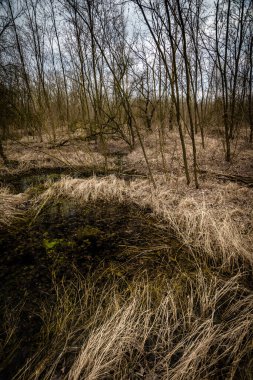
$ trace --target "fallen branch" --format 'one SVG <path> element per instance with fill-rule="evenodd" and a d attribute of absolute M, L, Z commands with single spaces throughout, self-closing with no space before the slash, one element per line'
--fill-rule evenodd
<path fill-rule="evenodd" d="M 238 175 L 231 175 L 217 174 L 216 177 L 217 178 L 221 180 L 225 180 L 234 182 L 243 184 L 249 187 L 253 187 L 253 177 L 246 176 L 246 177 Z"/>

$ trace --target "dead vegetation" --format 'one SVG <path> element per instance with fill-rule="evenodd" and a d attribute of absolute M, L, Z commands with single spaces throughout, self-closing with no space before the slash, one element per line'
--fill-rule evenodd
<path fill-rule="evenodd" d="M 183 0 L 130 0 L 124 1 L 102 0 L 0 0 L 0 310 L 0 380 L 253 380 L 253 168 L 252 153 L 253 131 L 253 53 L 252 0 L 187 1 Z"/>
<path fill-rule="evenodd" d="M 52 185 L 37 199 L 35 207 L 36 213 L 40 212 L 47 203 L 58 198 L 68 198 L 81 204 L 100 200 L 124 202 L 132 202 L 144 208 L 149 206 L 155 215 L 171 226 L 177 236 L 183 244 L 215 261 L 220 259 L 223 266 L 232 266 L 242 259 L 251 260 L 250 246 L 252 234 L 252 209 L 249 204 L 243 211 L 236 205 L 231 203 L 228 209 L 227 201 L 233 192 L 239 190 L 239 185 L 224 185 L 214 192 L 214 187 L 200 191 L 193 190 L 190 194 L 186 191 L 179 192 L 168 188 L 166 184 L 160 183 L 157 189 L 153 189 L 148 180 L 136 180 L 129 183 L 112 176 L 103 178 L 75 179 L 66 177 Z M 243 190 L 245 198 L 242 202 L 247 202 L 247 197 L 251 195 L 251 190 Z M 242 220 L 244 221 L 245 226 L 243 230 Z"/>
<path fill-rule="evenodd" d="M 151 135 L 146 143 L 148 156 L 154 175 L 156 188 L 146 179 L 136 176 L 134 180 L 125 180 L 115 175 L 100 177 L 80 178 L 64 177 L 55 182 L 48 181 L 36 192 L 29 190 L 22 194 L 16 195 L 6 188 L 1 189 L 1 225 L 9 225 L 19 215 L 22 204 L 29 198 L 28 213 L 33 224 L 49 206 L 68 201 L 78 209 L 89 203 L 98 208 L 101 201 L 109 206 L 116 203 L 143 210 L 150 222 L 160 226 L 161 239 L 146 247 L 127 245 L 121 253 L 120 259 L 106 265 L 102 262 L 92 273 L 82 275 L 78 271 L 71 283 L 54 281 L 54 301 L 42 302 L 38 313 L 43 325 L 37 335 L 37 349 L 15 375 L 16 380 L 58 379 L 62 380 L 101 379 L 190 379 L 252 379 L 253 363 L 252 341 L 253 325 L 252 257 L 253 204 L 252 189 L 237 183 L 224 182 L 212 173 L 236 175 L 246 161 L 245 176 L 250 175 L 250 149 L 248 148 L 229 165 L 222 160 L 214 138 L 207 151 L 201 151 L 202 183 L 200 190 L 185 185 L 179 148 L 172 137 L 166 146 L 166 159 L 169 175 L 165 176 L 155 137 Z M 32 159 L 26 151 L 16 152 L 15 160 L 29 163 L 10 170 L 15 173 L 31 164 L 35 166 L 58 165 L 58 157 L 67 157 L 65 164 L 89 166 L 89 162 L 97 162 L 97 168 L 104 164 L 105 157 L 90 150 L 87 154 L 85 145 L 76 156 L 71 154 L 71 147 L 63 145 L 57 151 L 49 150 L 55 159 L 47 163 L 43 157 L 34 155 Z M 145 164 L 138 148 L 127 156 L 121 172 L 125 170 L 146 173 Z M 170 254 L 171 234 L 179 241 L 178 254 Z M 115 159 L 110 157 L 111 168 L 116 167 Z M 10 311 L 7 319 L 13 317 Z"/>
<path fill-rule="evenodd" d="M 31 142 L 23 141 L 10 142 L 6 147 L 6 155 L 10 158 L 9 165 L 1 167 L 0 174 L 16 174 L 23 173 L 31 169 L 36 168 L 38 169 L 60 167 L 71 167 L 69 168 L 81 167 L 90 168 L 94 170 L 104 166 L 104 157 L 98 152 L 93 151 L 87 143 L 73 139 L 72 140 L 70 145 L 55 147 L 49 142 L 40 142 L 35 140 Z"/>
<path fill-rule="evenodd" d="M 50 379 L 55 378 L 76 380 L 81 379 L 189 379 L 216 378 L 220 376 L 225 379 L 250 379 L 252 368 L 252 350 L 251 337 L 253 325 L 253 300 L 251 292 L 239 285 L 241 276 L 238 274 L 228 279 L 200 269 L 190 274 L 182 268 L 178 269 L 174 278 L 169 278 L 163 268 L 157 268 L 156 272 L 157 278 L 139 270 L 132 281 L 126 281 L 123 274 L 116 276 L 111 267 L 104 271 L 98 271 L 86 280 L 77 277 L 75 282 L 67 287 L 56 286 L 57 301 L 49 310 L 46 306 L 41 311 L 43 327 L 40 333 L 42 338 L 38 350 L 15 379 Z"/>
<path fill-rule="evenodd" d="M 1 187 L 0 190 L 0 226 L 4 226 L 12 224 L 13 222 L 21 217 L 23 213 L 19 206 L 23 204 L 27 198 L 25 194 L 13 194 L 10 190 L 10 189 L 5 187 Z"/>

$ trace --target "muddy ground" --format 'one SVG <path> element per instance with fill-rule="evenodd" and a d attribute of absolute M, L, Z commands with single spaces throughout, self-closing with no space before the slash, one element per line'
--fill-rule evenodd
<path fill-rule="evenodd" d="M 42 322 L 39 316 L 41 305 L 45 302 L 49 305 L 54 303 L 55 299 L 54 282 L 71 281 L 78 270 L 84 277 L 98 268 L 104 268 L 115 263 L 115 267 L 125 267 L 123 271 L 115 274 L 129 280 L 140 266 L 145 269 L 152 275 L 157 263 L 166 260 L 166 268 L 168 272 L 168 251 L 170 259 L 171 277 L 180 258 L 185 261 L 185 251 L 172 234 L 168 227 L 162 226 L 151 215 L 151 210 L 142 210 L 135 206 L 113 203 L 100 202 L 86 205 L 81 209 L 73 203 L 59 202 L 52 204 L 48 204 L 41 214 L 34 219 L 34 215 L 28 211 L 24 220 L 9 227 L 0 229 L 0 244 L 1 248 L 0 263 L 0 298 L 1 332 L 2 342 L 10 338 L 6 337 L 7 325 L 12 322 L 7 320 L 13 310 L 19 310 L 16 328 L 9 342 L 4 345 L 4 350 L 1 354 L 2 360 L 0 378 L 5 380 L 12 379 L 14 375 L 25 363 L 36 350 L 37 336 L 42 326 Z M 154 256 L 147 252 L 158 246 Z M 163 238 L 166 231 L 167 239 Z M 147 255 L 143 254 L 146 249 Z"/>

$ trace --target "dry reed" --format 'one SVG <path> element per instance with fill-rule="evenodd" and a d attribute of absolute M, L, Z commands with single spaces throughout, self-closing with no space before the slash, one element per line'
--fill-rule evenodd
<path fill-rule="evenodd" d="M 182 274 L 171 280 L 165 275 L 159 277 L 159 283 L 140 270 L 133 280 L 122 286 L 123 278 L 116 279 L 109 270 L 101 274 L 95 273 L 85 281 L 80 279 L 67 288 L 56 286 L 57 301 L 50 313 L 46 307 L 41 313 L 44 324 L 41 333 L 41 347 L 27 365 L 16 378 L 29 380 L 42 379 L 46 380 L 57 378 L 69 380 L 126 379 L 189 379 L 217 378 L 222 374 L 224 379 L 236 379 L 241 370 L 246 379 L 251 369 L 250 361 L 241 368 L 242 361 L 250 352 L 253 323 L 253 295 L 239 284 L 241 276 L 237 275 L 225 280 L 216 275 L 199 270 L 186 277 Z M 100 279 L 104 279 L 103 286 Z"/>

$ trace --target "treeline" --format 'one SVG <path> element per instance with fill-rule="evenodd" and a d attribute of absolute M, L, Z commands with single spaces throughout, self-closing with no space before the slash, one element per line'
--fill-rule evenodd
<path fill-rule="evenodd" d="M 110 136 L 124 139 L 132 149 L 138 139 L 147 161 L 142 135 L 143 130 L 158 129 L 161 142 L 161 155 L 165 132 L 173 129 L 179 132 L 187 184 L 191 179 L 191 166 L 195 183 L 198 188 L 196 134 L 200 134 L 203 147 L 205 147 L 205 135 L 212 129 L 218 130 L 224 139 L 225 159 L 231 161 L 231 144 L 242 131 L 252 143 L 253 135 L 253 102 L 252 97 L 253 57 L 253 9 L 251 0 L 218 0 L 211 6 L 203 0 L 132 0 L 126 1 L 102 0 L 1 0 L 0 16 L 0 108 L 1 142 L 12 134 L 19 136 L 26 134 L 37 135 L 42 139 L 45 132 L 54 140 L 58 130 L 71 133 L 80 127 L 89 136 L 98 137 L 104 145 Z M 191 137 L 193 162 L 189 166 L 185 140 L 186 133 Z M 0 155 L 5 156 L 0 148 Z"/>

